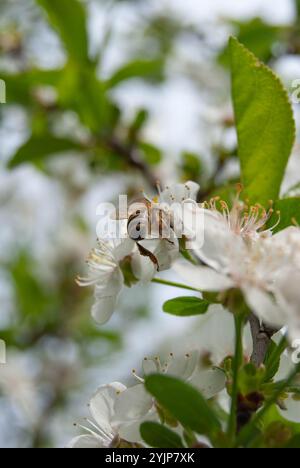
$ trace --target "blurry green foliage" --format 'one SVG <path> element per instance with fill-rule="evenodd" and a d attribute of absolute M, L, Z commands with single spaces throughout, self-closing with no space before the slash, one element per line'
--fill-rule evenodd
<path fill-rule="evenodd" d="M 116 170 L 132 169 L 134 165 L 140 170 L 149 165 L 158 164 L 161 159 L 161 152 L 151 144 L 143 141 L 140 134 L 147 117 L 144 111 L 136 116 L 136 120 L 128 130 L 129 144 L 124 137 L 124 131 L 121 113 L 111 97 L 111 90 L 129 79 L 162 80 L 164 72 L 164 61 L 160 54 L 150 59 L 135 58 L 124 64 L 109 77 L 101 80 L 97 72 L 97 62 L 89 55 L 89 39 L 87 29 L 87 15 L 82 3 L 78 0 L 37 0 L 38 5 L 45 11 L 46 17 L 59 36 L 66 52 L 66 63 L 61 69 L 45 70 L 30 67 L 19 73 L 9 73 L 5 70 L 1 75 L 7 84 L 7 95 L 8 105 L 15 103 L 24 107 L 31 119 L 32 135 L 16 153 L 9 164 L 10 169 L 25 162 L 39 162 L 55 153 L 67 154 L 71 151 L 81 151 L 89 158 L 94 167 Z M 90 141 L 86 141 L 84 146 L 78 143 L 77 136 L 64 138 L 53 133 L 53 114 L 57 117 L 69 111 L 75 112 L 79 121 L 90 134 Z M 53 102 L 49 102 L 43 97 L 48 88 L 52 89 Z M 136 151 L 140 152 L 141 164 L 136 162 Z M 115 146 L 116 136 L 118 144 Z M 135 151 L 135 158 L 131 157 Z"/>
<path fill-rule="evenodd" d="M 161 150 L 154 145 L 150 143 L 142 141 L 139 143 L 139 147 L 142 152 L 144 156 L 144 159 L 148 165 L 155 165 L 160 163 L 162 159 L 162 154 Z"/>
<path fill-rule="evenodd" d="M 274 231 L 275 232 L 281 231 L 289 226 L 294 225 L 300 225 L 300 198 L 288 198 L 279 200 L 275 203 L 274 208 L 274 213 L 270 219 L 268 225 L 272 226 L 276 225 Z"/>
<path fill-rule="evenodd" d="M 9 163 L 9 167 L 12 168 L 29 161 L 32 162 L 42 160 L 47 157 L 53 155 L 70 151 L 81 151 L 82 147 L 78 142 L 78 144 L 74 141 L 64 138 L 58 138 L 53 135 L 47 134 L 43 134 L 36 137 L 34 136 L 29 139 L 15 154 L 13 158 Z"/>
<path fill-rule="evenodd" d="M 163 77 L 164 62 L 160 59 L 154 60 L 145 60 L 137 59 L 126 64 L 120 68 L 107 80 L 107 84 L 108 88 L 112 88 L 118 85 L 124 81 L 133 78 L 144 78 L 148 80 L 155 81 L 160 81 Z"/>
<path fill-rule="evenodd" d="M 86 13 L 84 8 L 79 0 L 37 0 L 37 2 L 47 13 L 50 23 L 57 31 L 71 59 L 84 67 L 90 63 Z"/>
<path fill-rule="evenodd" d="M 267 63 L 273 57 L 276 44 L 280 42 L 284 35 L 286 28 L 269 24 L 265 22 L 260 18 L 253 18 L 245 22 L 235 21 L 231 21 L 234 33 L 238 40 L 261 60 Z M 221 64 L 228 66 L 230 65 L 230 49 L 227 47 L 220 53 L 219 60 Z"/>
<path fill-rule="evenodd" d="M 180 171 L 182 174 L 182 180 L 186 181 L 187 180 L 192 180 L 196 182 L 200 182 L 203 175 L 203 168 L 202 164 L 201 159 L 198 155 L 190 152 L 183 152 L 180 167 Z"/>
<path fill-rule="evenodd" d="M 263 430 L 261 434 L 256 440 L 256 445 L 259 449 L 261 447 L 272 448 L 288 448 L 293 446 L 296 441 L 299 441 L 300 429 L 300 424 L 288 421 L 281 415 L 277 406 L 273 405 L 264 417 L 262 424 L 262 428 Z"/>

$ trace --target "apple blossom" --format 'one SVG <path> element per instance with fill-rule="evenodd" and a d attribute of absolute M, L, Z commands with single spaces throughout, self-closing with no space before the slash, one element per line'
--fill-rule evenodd
<path fill-rule="evenodd" d="M 272 236 L 272 230 L 261 230 L 268 216 L 265 211 L 261 212 L 262 219 L 258 215 L 258 208 L 250 211 L 251 215 L 243 218 L 239 207 L 235 204 L 232 211 L 218 212 L 215 205 L 210 209 L 197 207 L 193 210 L 201 210 L 204 217 L 204 243 L 199 249 L 194 241 L 194 252 L 201 264 L 197 266 L 187 263 L 177 264 L 176 269 L 190 286 L 205 291 L 222 291 L 236 288 L 241 290 L 250 309 L 263 321 L 276 328 L 280 328 L 286 325 L 290 326 L 291 335 L 295 336 L 295 330 L 300 329 L 299 296 L 299 246 L 300 228 L 288 229 Z"/>

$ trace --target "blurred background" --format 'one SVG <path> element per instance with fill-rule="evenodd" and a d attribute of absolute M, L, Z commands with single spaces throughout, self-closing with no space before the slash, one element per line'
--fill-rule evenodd
<path fill-rule="evenodd" d="M 200 200 L 221 192 L 225 198 L 232 192 L 239 177 L 239 167 L 236 155 L 236 138 L 230 100 L 230 80 L 226 45 L 230 34 L 234 35 L 279 74 L 289 91 L 293 93 L 293 81 L 300 78 L 300 0 L 212 0 L 208 2 L 193 0 L 0 0 L 0 78 L 6 82 L 6 104 L 0 104 L 0 337 L 7 344 L 7 365 L 0 365 L 0 447 L 63 447 L 75 433 L 73 423 L 87 413 L 86 402 L 99 385 L 117 380 L 128 383 L 132 367 L 138 368 L 144 356 L 166 351 L 177 351 L 198 346 L 197 333 L 191 334 L 200 324 L 199 320 L 178 318 L 164 315 L 161 308 L 164 301 L 179 294 L 177 290 L 156 285 L 134 287 L 123 292 L 117 310 L 109 324 L 100 328 L 91 320 L 90 309 L 93 299 L 93 289 L 80 289 L 75 282 L 76 275 L 84 273 L 87 254 L 96 244 L 97 204 L 106 201 L 117 202 L 120 192 L 133 197 L 142 188 L 149 194 L 155 193 L 155 183 L 158 179 L 164 183 L 191 180 L 201 183 Z M 282 192 L 299 191 L 300 169 L 300 152 L 296 144 Z M 295 103 L 295 113 L 298 118 L 299 110 Z"/>

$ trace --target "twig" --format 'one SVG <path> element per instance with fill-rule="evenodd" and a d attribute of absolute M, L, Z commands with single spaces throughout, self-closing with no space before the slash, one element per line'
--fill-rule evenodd
<path fill-rule="evenodd" d="M 140 171 L 151 187 L 156 190 L 157 188 L 157 178 L 153 174 L 147 164 L 143 162 L 137 149 L 132 147 L 128 147 L 125 145 L 115 137 L 110 137 L 106 142 L 108 148 L 117 153 L 126 159 L 129 165 L 136 169 Z"/>
<path fill-rule="evenodd" d="M 152 283 L 160 284 L 172 287 L 188 290 L 190 291 L 201 292 L 200 290 L 183 284 L 175 282 L 173 282 L 159 278 L 155 277 L 157 278 L 152 279 Z"/>
<path fill-rule="evenodd" d="M 249 319 L 250 324 L 253 343 L 253 352 L 251 357 L 251 361 L 258 367 L 264 363 L 265 358 L 267 351 L 269 345 L 272 337 L 276 330 L 273 330 L 260 323 L 259 319 L 253 314 L 250 314 Z"/>
<path fill-rule="evenodd" d="M 234 317 L 235 321 L 235 356 L 233 362 L 233 380 L 232 384 L 231 407 L 230 414 L 228 424 L 228 428 L 227 433 L 230 440 L 233 443 L 238 429 L 237 425 L 238 421 L 237 415 L 238 409 L 239 385 L 239 373 L 243 360 L 243 341 L 244 315 L 239 313 L 235 313 Z M 234 311 L 234 305 L 232 309 Z"/>

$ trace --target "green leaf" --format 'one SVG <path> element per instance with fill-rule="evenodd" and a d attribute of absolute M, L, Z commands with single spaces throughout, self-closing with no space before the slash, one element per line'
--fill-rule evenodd
<path fill-rule="evenodd" d="M 163 306 L 163 311 L 172 315 L 181 316 L 192 316 L 205 314 L 210 306 L 210 302 L 196 297 L 180 297 L 167 301 Z"/>
<path fill-rule="evenodd" d="M 139 142 L 139 147 L 143 153 L 145 161 L 149 164 L 151 165 L 155 165 L 160 163 L 162 158 L 162 153 L 160 149 L 153 145 L 149 143 L 145 142 Z"/>
<path fill-rule="evenodd" d="M 285 170 L 293 145 L 295 137 L 295 126 L 292 109 L 287 94 L 280 81 L 272 71 L 258 60 L 255 56 L 234 38 L 230 38 L 230 45 L 232 84 L 232 93 L 238 138 L 238 149 L 241 166 L 242 178 L 246 193 L 251 202 L 266 205 L 270 199 L 277 200 Z"/>
<path fill-rule="evenodd" d="M 292 225 L 296 224 L 300 225 L 300 198 L 289 198 L 285 199 L 279 200 L 274 204 L 274 214 L 270 219 L 268 223 L 270 227 L 275 225 L 278 221 L 279 216 L 279 224 L 274 228 L 273 232 L 275 233 L 280 231 Z"/>
<path fill-rule="evenodd" d="M 163 60 L 143 60 L 135 60 L 126 64 L 116 71 L 107 82 L 107 86 L 110 88 L 114 87 L 118 85 L 124 81 L 134 78 L 140 78 L 154 80 L 158 80 L 162 78 L 163 64 Z"/>
<path fill-rule="evenodd" d="M 89 67 L 81 67 L 73 62 L 69 62 L 65 68 L 65 72 L 58 89 L 59 95 L 59 101 L 63 107 L 70 108 L 74 110 L 79 116 L 81 122 L 91 130 L 97 136 L 105 134 L 115 123 L 118 116 L 116 108 L 110 102 L 104 85 L 97 77 L 94 70 Z"/>
<path fill-rule="evenodd" d="M 285 27 L 276 26 L 266 23 L 259 17 L 257 18 L 252 18 L 243 22 L 239 21 L 230 21 L 230 25 L 236 30 L 236 35 L 239 41 L 243 44 L 261 60 L 267 62 L 273 57 L 273 49 L 274 43 L 279 41 L 285 32 Z M 221 52 L 219 59 L 222 65 L 229 65 L 230 59 L 230 54 L 227 46 L 224 51 Z"/>
<path fill-rule="evenodd" d="M 284 416 L 284 412 L 280 412 L 277 405 L 273 405 L 266 414 L 261 423 L 261 436 L 257 439 L 259 445 L 259 438 L 260 440 L 260 444 L 264 448 L 297 448 L 295 445 L 299 443 L 300 429 L 300 424 L 287 420 Z"/>
<path fill-rule="evenodd" d="M 48 16 L 50 24 L 56 29 L 67 51 L 72 59 L 80 63 L 85 64 L 89 62 L 88 45 L 87 22 L 85 10 L 79 0 L 37 0 L 37 2 L 46 12 Z"/>
<path fill-rule="evenodd" d="M 267 382 L 273 379 L 273 378 L 279 370 L 281 358 L 282 353 L 283 353 L 288 345 L 287 341 L 285 337 L 283 337 L 278 345 L 272 339 L 268 348 L 264 363 L 266 369 L 265 380 Z"/>
<path fill-rule="evenodd" d="M 151 375 L 146 380 L 146 389 L 153 395 L 160 405 L 164 408 L 177 420 L 184 426 L 200 434 L 212 435 L 221 430 L 220 424 L 214 412 L 200 393 L 192 386 L 173 377 L 162 375 Z"/>
<path fill-rule="evenodd" d="M 286 449 L 299 449 L 300 447 L 300 434 L 296 434 L 296 435 L 292 437 L 292 439 L 283 447 Z"/>
<path fill-rule="evenodd" d="M 143 439 L 150 447 L 157 448 L 184 448 L 184 446 L 179 435 L 174 432 L 168 428 L 158 423 L 150 422 L 146 422 L 141 425 L 140 429 L 141 435 Z"/>
<path fill-rule="evenodd" d="M 137 112 L 132 123 L 131 124 L 129 130 L 129 138 L 130 142 L 135 142 L 137 138 L 137 137 L 143 128 L 149 118 L 149 113 L 146 109 L 142 108 L 137 111 Z"/>
<path fill-rule="evenodd" d="M 300 16 L 300 0 L 295 0 L 295 5 L 297 16 L 297 22 L 299 22 Z"/>
<path fill-rule="evenodd" d="M 232 208 L 233 204 L 236 199 L 237 193 L 237 184 L 232 183 L 225 186 L 218 187 L 212 192 L 211 197 L 218 197 L 222 200 L 226 202 L 228 204 L 229 208 Z"/>
<path fill-rule="evenodd" d="M 199 155 L 189 152 L 184 152 L 182 155 L 182 160 L 180 166 L 181 171 L 183 180 L 192 180 L 196 182 L 199 182 L 201 178 L 203 170 L 201 159 Z"/>
<path fill-rule="evenodd" d="M 33 69 L 28 71 L 14 74 L 0 72 L 1 78 L 6 82 L 6 90 L 7 104 L 15 103 L 29 106 L 34 100 L 34 90 L 38 87 L 49 86 L 56 87 L 63 73 L 63 69 L 43 70 L 37 69 Z"/>
<path fill-rule="evenodd" d="M 31 325 L 41 323 L 48 319 L 47 314 L 51 312 L 55 298 L 52 294 L 51 288 L 46 288 L 35 271 L 36 266 L 30 257 L 25 253 L 21 252 L 19 256 L 14 263 L 10 266 L 10 270 L 14 288 L 15 297 L 17 304 L 17 312 L 20 320 L 24 320 Z"/>
<path fill-rule="evenodd" d="M 78 151 L 82 150 L 81 146 L 77 143 L 71 140 L 62 138 L 58 138 L 51 135 L 45 134 L 47 135 L 33 136 L 18 150 L 14 156 L 9 162 L 8 167 L 13 168 L 23 163 L 29 162 L 33 162 L 44 159 L 49 156 L 65 152 L 72 151 Z"/>

